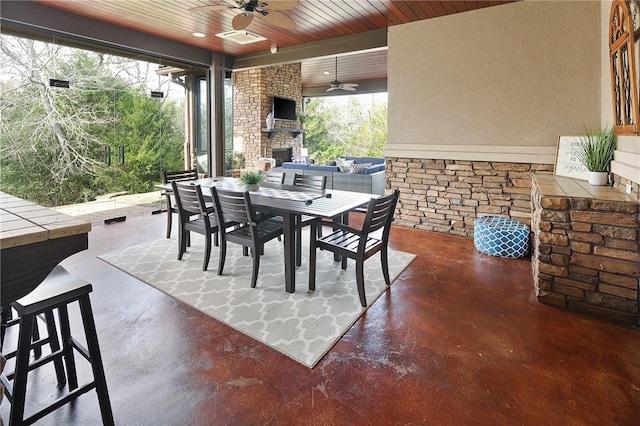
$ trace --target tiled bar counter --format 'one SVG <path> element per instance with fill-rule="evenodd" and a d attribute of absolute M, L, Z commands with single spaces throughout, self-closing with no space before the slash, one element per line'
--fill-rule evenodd
<path fill-rule="evenodd" d="M 558 306 L 573 311 L 601 317 L 613 321 L 640 325 L 638 302 L 640 293 L 640 204 L 629 196 L 609 186 L 593 186 L 583 181 L 558 176 L 534 175 L 532 179 L 532 220 L 533 246 L 532 267 L 537 298 L 541 303 Z"/>

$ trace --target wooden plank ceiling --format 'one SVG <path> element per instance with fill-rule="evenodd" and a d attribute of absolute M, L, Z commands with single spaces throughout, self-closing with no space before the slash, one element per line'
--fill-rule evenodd
<path fill-rule="evenodd" d="M 193 7 L 213 5 L 236 5 L 235 0 L 130 0 L 124 1 L 102 0 L 81 1 L 35 0 L 41 3 L 83 16 L 205 49 L 224 53 L 235 57 L 269 51 L 274 42 L 280 49 L 307 43 L 320 41 L 335 37 L 350 35 L 386 27 L 509 3 L 515 0 L 475 1 L 440 1 L 340 0 L 300 0 L 298 7 L 283 12 L 296 22 L 296 29 L 289 31 L 270 25 L 258 16 L 245 30 L 268 38 L 264 41 L 243 45 L 217 38 L 215 34 L 233 29 L 231 23 L 238 10 L 207 11 L 189 11 Z M 386 51 L 347 56 L 341 56 L 338 60 L 338 77 L 343 83 L 382 80 L 386 80 Z M 303 61 L 303 86 L 313 87 L 327 84 L 335 78 L 335 57 Z M 193 36 L 196 31 L 206 36 L 201 38 Z M 275 2 L 279 0 L 264 0 L 264 3 Z"/>

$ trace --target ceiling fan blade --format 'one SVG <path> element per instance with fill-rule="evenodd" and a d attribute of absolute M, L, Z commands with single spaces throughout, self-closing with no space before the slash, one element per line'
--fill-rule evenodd
<path fill-rule="evenodd" d="M 267 5 L 264 9 L 275 10 L 285 10 L 292 9 L 299 6 L 299 1 L 293 0 L 294 1 L 288 0 L 267 0 L 259 3 L 264 3 Z"/>
<path fill-rule="evenodd" d="M 330 92 L 334 90 L 338 89 L 337 87 L 333 87 L 333 86 L 329 88 L 325 91 Z"/>
<path fill-rule="evenodd" d="M 264 20 L 273 25 L 287 30 L 293 30 L 297 27 L 295 23 L 291 18 L 279 11 L 271 9 L 266 9 L 261 12 Z"/>
<path fill-rule="evenodd" d="M 225 5 L 211 5 L 209 6 L 203 6 L 190 8 L 188 9 L 190 12 L 205 11 L 215 11 L 222 10 L 237 9 L 237 7 Z"/>
<path fill-rule="evenodd" d="M 342 86 L 347 87 L 358 87 L 358 84 L 352 83 L 345 83 L 343 84 L 342 85 Z"/>
<path fill-rule="evenodd" d="M 232 26 L 234 30 L 242 30 L 244 29 L 252 22 L 253 18 L 253 14 L 251 13 L 242 13 L 235 16 L 232 21 Z"/>
<path fill-rule="evenodd" d="M 352 87 L 349 87 L 342 85 L 341 89 L 347 91 L 356 91 L 356 88 Z"/>

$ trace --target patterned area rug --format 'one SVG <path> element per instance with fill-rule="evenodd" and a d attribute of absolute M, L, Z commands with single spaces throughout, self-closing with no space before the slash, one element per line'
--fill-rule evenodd
<path fill-rule="evenodd" d="M 228 244 L 224 275 L 217 276 L 218 248 L 213 247 L 208 271 L 202 272 L 204 245 L 203 237 L 192 234 L 192 244 L 181 261 L 177 261 L 177 242 L 175 238 L 165 239 L 98 256 L 103 260 L 146 283 L 269 346 L 311 368 L 319 361 L 367 309 L 360 306 L 355 279 L 355 264 L 350 260 L 346 271 L 341 270 L 339 262 L 334 262 L 332 253 L 318 250 L 316 291 L 308 291 L 308 242 L 304 241 L 302 266 L 296 269 L 296 293 L 290 294 L 284 290 L 283 244 L 275 240 L 267 243 L 261 261 L 258 282 L 255 289 L 250 288 L 252 265 L 251 257 L 243 257 L 241 247 L 236 244 Z M 370 306 L 386 290 L 378 254 L 365 261 L 365 274 L 367 301 Z M 416 256 L 412 254 L 390 250 L 389 255 L 390 275 L 393 282 Z"/>

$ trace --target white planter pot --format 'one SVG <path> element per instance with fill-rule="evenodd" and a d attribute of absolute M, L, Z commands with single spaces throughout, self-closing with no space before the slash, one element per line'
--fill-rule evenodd
<path fill-rule="evenodd" d="M 588 180 L 589 184 L 594 185 L 598 185 L 600 186 L 609 184 L 608 183 L 608 172 L 591 172 L 590 170 L 589 174 L 589 178 Z"/>
<path fill-rule="evenodd" d="M 260 187 L 259 184 L 245 184 L 244 186 L 246 191 L 258 191 Z"/>

